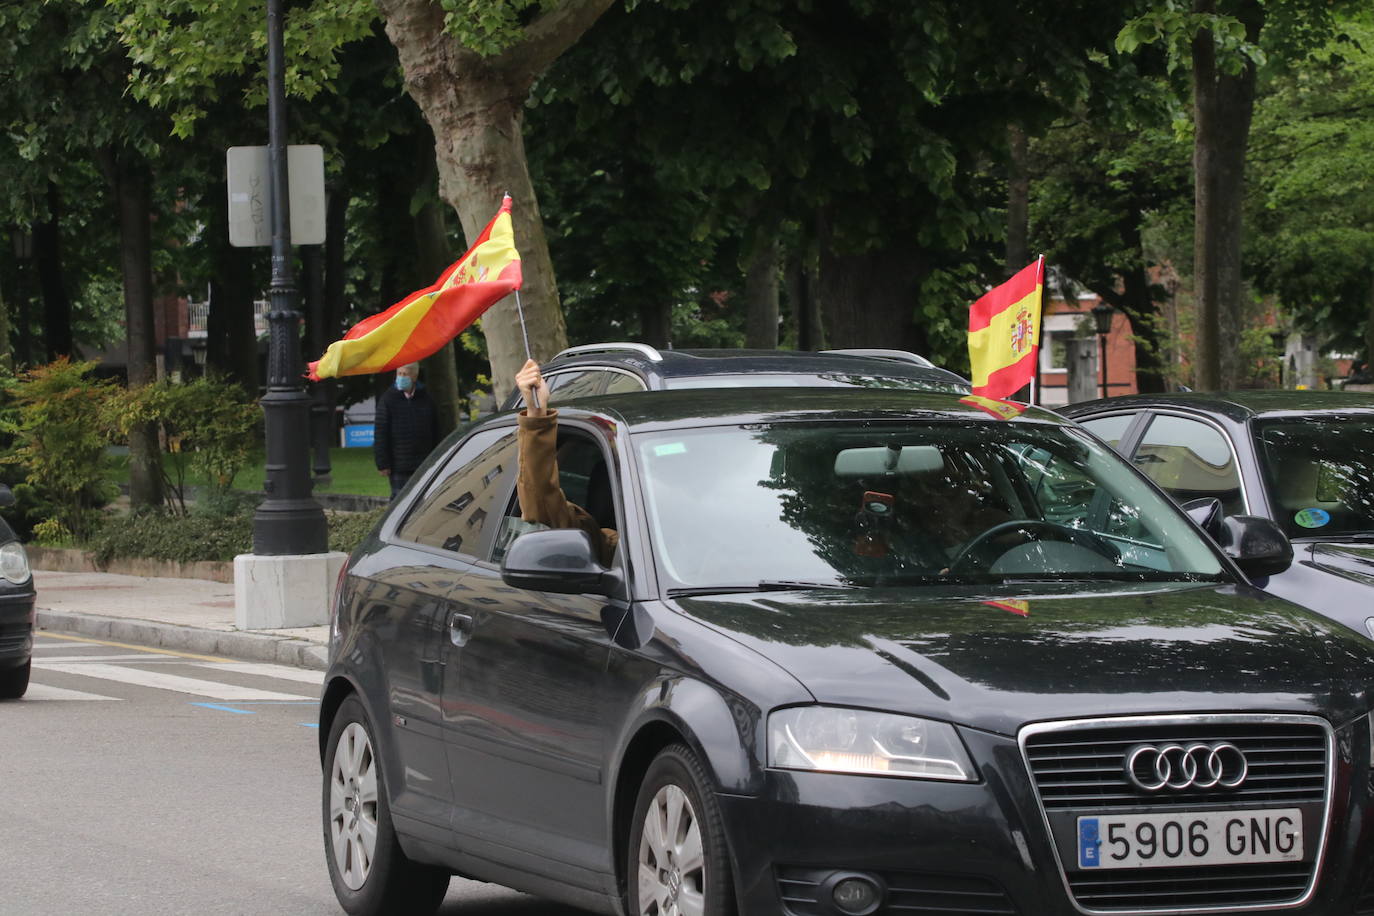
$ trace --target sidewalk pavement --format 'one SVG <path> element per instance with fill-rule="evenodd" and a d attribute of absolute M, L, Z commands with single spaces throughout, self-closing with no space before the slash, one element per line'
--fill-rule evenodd
<path fill-rule="evenodd" d="M 34 570 L 38 631 L 65 632 L 98 639 L 193 653 L 275 663 L 324 670 L 327 660 L 328 626 L 250 631 L 235 628 L 234 585 L 200 579 L 142 577 L 107 573 Z"/>

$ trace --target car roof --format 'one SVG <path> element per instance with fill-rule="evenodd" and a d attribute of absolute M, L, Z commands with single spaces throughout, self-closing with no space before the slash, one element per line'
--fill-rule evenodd
<path fill-rule="evenodd" d="M 812 388 L 794 387 L 696 389 L 638 392 L 571 399 L 558 405 L 560 415 L 594 414 L 611 417 L 636 431 L 727 424 L 745 424 L 809 420 L 921 419 L 1002 422 L 972 397 L 949 394 L 883 389 L 845 388 Z M 1010 422 L 1066 423 L 1065 419 L 1050 411 L 1025 405 L 1014 405 L 1025 412 Z"/>
<path fill-rule="evenodd" d="M 720 349 L 659 350 L 642 344 L 616 343 L 573 347 L 558 354 L 543 367 L 545 373 L 576 366 L 612 366 L 624 368 L 646 377 L 656 376 L 665 380 L 722 376 L 797 374 L 802 375 L 828 374 L 927 380 L 969 384 L 961 375 L 933 365 L 921 356 L 903 351 L 878 349 L 815 351 Z"/>
<path fill-rule="evenodd" d="M 1083 402 L 1060 408 L 1059 413 L 1071 418 L 1122 410 L 1173 407 L 1223 416 L 1238 422 L 1260 418 L 1357 411 L 1374 411 L 1374 393 L 1359 392 L 1279 390 L 1243 390 L 1211 393 L 1199 392 L 1129 395 Z"/>

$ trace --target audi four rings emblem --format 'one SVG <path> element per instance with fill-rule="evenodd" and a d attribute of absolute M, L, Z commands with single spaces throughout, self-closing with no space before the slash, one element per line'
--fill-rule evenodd
<path fill-rule="evenodd" d="M 1144 745 L 1133 748 L 1126 757 L 1125 772 L 1130 782 L 1144 791 L 1226 788 L 1237 788 L 1248 774 L 1248 762 L 1240 749 L 1226 741 L 1217 743 L 1169 744 L 1160 746 Z"/>

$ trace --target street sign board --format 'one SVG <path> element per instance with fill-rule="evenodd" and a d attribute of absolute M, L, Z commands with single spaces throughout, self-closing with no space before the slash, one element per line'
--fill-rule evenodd
<path fill-rule="evenodd" d="M 342 447 L 371 447 L 374 443 L 375 426 L 371 424 L 347 425 L 342 428 Z"/>
<path fill-rule="evenodd" d="M 272 230 L 268 148 L 264 146 L 229 147 L 227 154 L 230 244 L 236 247 L 270 246 Z M 325 205 L 323 151 L 321 145 L 289 145 L 287 161 L 288 173 L 291 241 L 293 245 L 323 244 L 325 237 Z"/>

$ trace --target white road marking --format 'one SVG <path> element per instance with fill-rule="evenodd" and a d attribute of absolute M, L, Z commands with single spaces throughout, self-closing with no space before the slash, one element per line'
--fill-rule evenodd
<path fill-rule="evenodd" d="M 50 686 L 31 682 L 24 697 L 24 701 L 117 701 L 121 698 L 105 696 L 74 690 Z"/>
<path fill-rule="evenodd" d="M 247 701 L 258 700 L 313 700 L 313 697 L 255 689 L 122 666 L 87 663 L 51 663 L 34 659 L 33 669 L 102 679 L 215 699 Z"/>
<path fill-rule="evenodd" d="M 270 678 L 294 681 L 313 685 L 321 688 L 323 684 L 324 672 L 263 663 L 219 663 L 195 662 L 195 666 L 228 672 L 241 673 Z"/>

